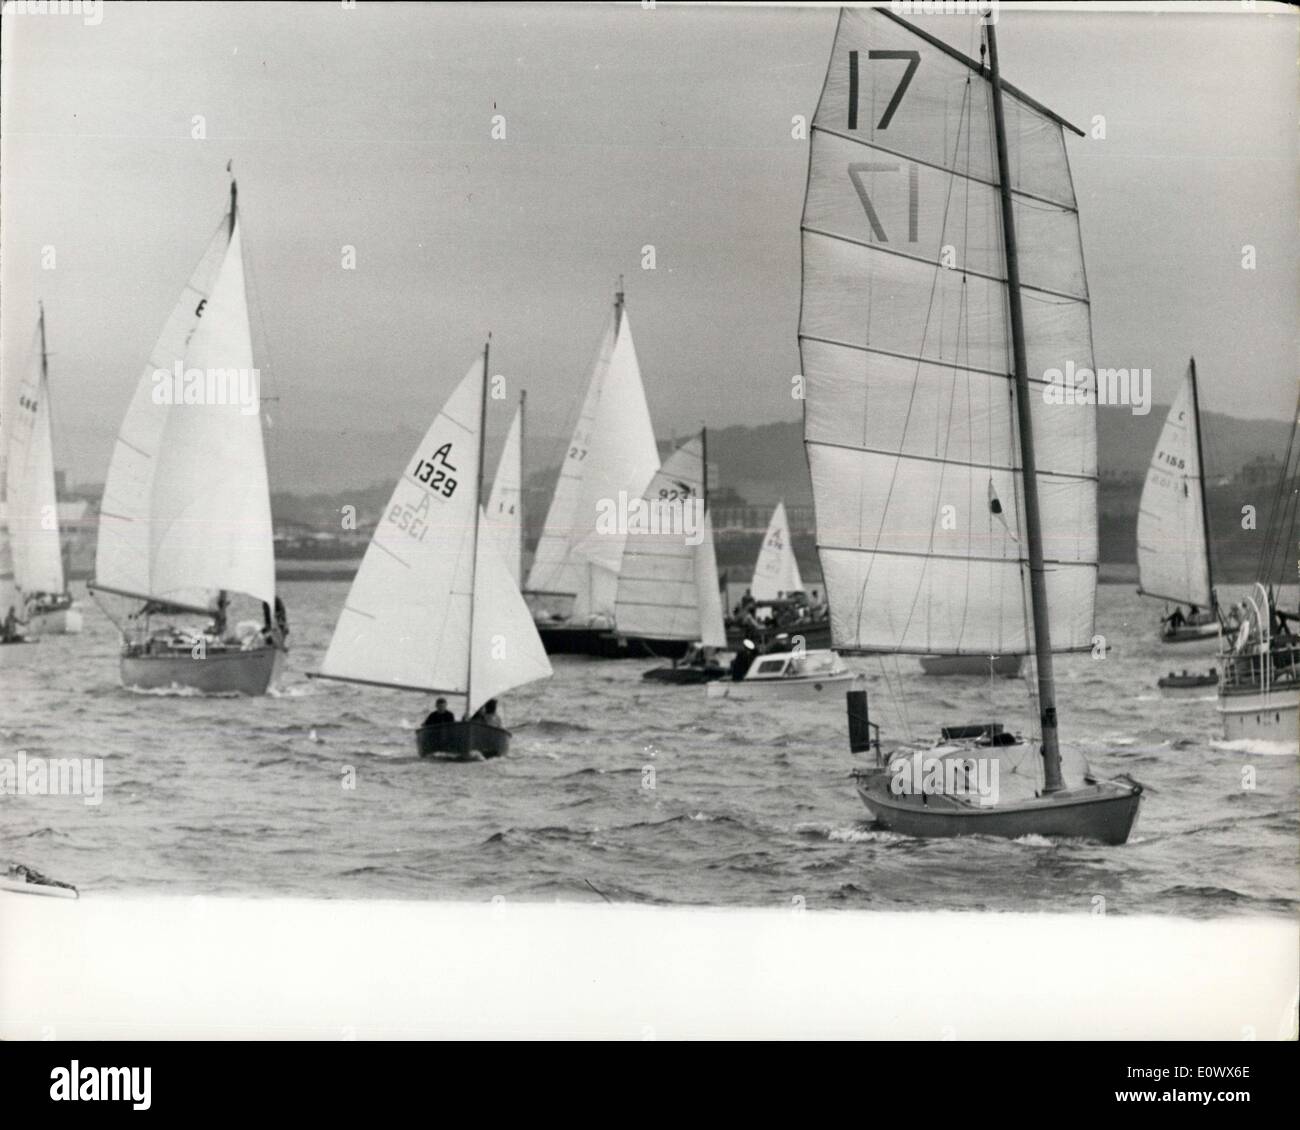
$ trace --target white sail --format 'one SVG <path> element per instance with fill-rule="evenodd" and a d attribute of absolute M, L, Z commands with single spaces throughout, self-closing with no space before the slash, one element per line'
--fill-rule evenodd
<path fill-rule="evenodd" d="M 155 535 L 154 495 L 164 441 L 173 409 L 154 392 L 159 387 L 153 376 L 159 370 L 174 372 L 178 361 L 183 371 L 198 365 L 191 346 L 214 341 L 213 334 L 197 335 L 200 324 L 212 315 L 211 300 L 229 257 L 231 241 L 228 214 L 219 226 L 163 328 L 136 387 L 114 447 L 100 509 L 95 585 L 112 591 L 202 610 L 214 606 L 215 589 L 198 580 L 180 576 L 179 585 L 164 592 L 154 583 Z M 184 524 L 171 531 L 173 543 L 188 533 L 205 544 L 208 536 L 229 537 L 230 531 L 211 530 L 204 514 L 190 513 Z M 224 315 L 248 325 L 240 265 L 238 281 L 227 271 L 225 301 L 239 308 Z M 262 479 L 261 496 L 267 497 L 258 415 L 235 425 L 243 437 L 257 425 L 257 452 L 251 472 Z M 265 562 L 270 555 L 269 527 L 264 527 L 267 542 L 258 555 L 264 557 L 257 588 L 266 589 Z M 177 413 L 203 415 L 208 405 L 176 405 Z M 192 462 L 190 471 L 182 470 L 187 483 L 203 471 Z M 216 470 L 229 475 L 229 460 L 220 456 Z M 176 586 L 179 571 L 169 568 L 169 585 Z M 239 281 L 240 295 L 230 294 L 230 283 Z M 178 450 L 172 458 L 183 464 L 187 456 Z M 177 425 L 176 434 L 190 430 L 184 423 Z M 204 452 L 210 449 L 211 441 L 203 441 Z M 250 446 L 236 441 L 235 450 Z M 224 369 L 234 357 L 220 361 Z M 238 341 L 236 351 L 248 352 Z M 242 499 L 247 485 L 238 488 Z M 180 498 L 173 492 L 172 507 Z M 227 335 L 219 330 L 217 340 Z"/>
<path fill-rule="evenodd" d="M 1211 601 L 1208 550 L 1204 534 L 1202 491 L 1203 470 L 1200 458 L 1192 383 L 1191 368 L 1169 411 L 1151 461 L 1140 502 L 1137 526 L 1137 543 L 1140 589 L 1144 594 L 1209 609 Z"/>
<path fill-rule="evenodd" d="M 815 497 L 819 549 L 837 648 L 932 654 L 1013 654 L 1033 650 L 1012 355 L 989 72 L 877 9 L 842 12 L 810 143 L 810 173 L 803 220 L 803 292 L 800 344 L 806 391 L 805 436 Z M 1060 120 L 1004 83 L 1014 216 L 1017 229 L 1052 648 L 1067 651 L 1091 646 L 1097 558 L 1095 393 L 1088 305 L 1077 214 Z"/>
<path fill-rule="evenodd" d="M 527 590 L 542 597 L 573 596 L 572 619 L 582 621 L 597 617 L 613 617 L 624 539 L 622 535 L 598 526 L 602 503 L 616 502 L 621 491 L 629 498 L 639 498 L 660 464 L 627 314 L 618 307 L 607 329 L 576 427 L 566 455 L 528 579 Z"/>
<path fill-rule="evenodd" d="M 502 559 L 506 563 L 517 589 L 521 582 L 523 540 L 522 477 L 522 419 L 523 411 L 522 406 L 517 410 L 506 436 L 486 510 L 486 522 L 484 532 L 496 547 Z"/>
<path fill-rule="evenodd" d="M 711 523 L 702 505 L 705 489 L 702 437 L 692 438 L 672 453 L 652 479 L 643 494 L 642 522 L 626 539 L 619 578 L 615 613 L 619 633 L 652 639 L 701 641 L 710 646 L 724 646 L 725 638 Z"/>
<path fill-rule="evenodd" d="M 772 516 L 757 559 L 750 591 L 755 600 L 767 601 L 802 590 L 802 581 L 793 550 L 784 503 L 779 502 Z"/>
<path fill-rule="evenodd" d="M 38 593 L 61 594 L 66 590 L 57 510 L 48 379 L 42 355 L 38 349 L 33 366 L 16 388 L 16 399 L 5 406 L 9 415 L 7 473 L 7 514 L 16 586 L 26 595 Z"/>
<path fill-rule="evenodd" d="M 327 677 L 454 695 L 466 695 L 473 680 L 469 714 L 492 696 L 552 672 L 528 609 L 491 537 L 480 538 L 476 571 L 474 523 L 484 521 L 476 501 L 484 366 L 481 357 L 453 392 L 414 453 L 379 522 L 339 618 L 320 672 Z"/>

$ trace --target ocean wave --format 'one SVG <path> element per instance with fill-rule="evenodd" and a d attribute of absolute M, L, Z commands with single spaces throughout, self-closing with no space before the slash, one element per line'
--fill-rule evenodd
<path fill-rule="evenodd" d="M 1255 738 L 1257 739 L 1213 740 L 1209 743 L 1212 749 L 1263 756 L 1281 756 L 1296 757 L 1300 750 L 1296 743 Z"/>

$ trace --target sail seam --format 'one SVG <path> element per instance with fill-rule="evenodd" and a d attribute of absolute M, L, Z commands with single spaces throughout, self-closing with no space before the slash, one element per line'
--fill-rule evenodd
<path fill-rule="evenodd" d="M 1022 470 L 1019 464 L 1009 465 L 975 462 L 945 456 L 928 456 L 822 440 L 810 439 L 805 442 L 811 445 L 876 455 L 889 458 L 926 462 L 985 470 L 1000 470 L 1019 474 Z M 1099 476 L 1067 471 L 1045 470 L 1039 469 L 1038 478 L 1057 478 L 1083 482 L 1099 482 Z"/>

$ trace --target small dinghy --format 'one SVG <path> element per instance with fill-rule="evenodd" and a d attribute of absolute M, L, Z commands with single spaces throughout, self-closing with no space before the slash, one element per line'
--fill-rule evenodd
<path fill-rule="evenodd" d="M 71 899 L 77 899 L 80 895 L 74 885 L 49 878 L 35 869 L 22 864 L 10 864 L 0 879 L 0 890 L 18 894 L 24 894 Z"/>
<path fill-rule="evenodd" d="M 858 676 L 847 668 L 838 654 L 831 650 L 813 650 L 770 653 L 756 657 L 740 679 L 733 677 L 709 683 L 705 691 L 709 697 L 742 699 L 775 698 L 820 698 L 845 690 Z"/>
<path fill-rule="evenodd" d="M 487 347 L 445 403 L 407 465 L 383 513 L 342 609 L 320 671 L 312 677 L 461 698 L 466 706 L 459 721 L 449 713 L 416 729 L 416 745 L 419 756 L 463 759 L 506 755 L 511 732 L 492 721 L 492 701 L 506 691 L 553 674 L 550 662 L 518 585 L 513 532 L 490 524 L 481 504 L 489 357 Z M 518 443 L 507 438 L 498 475 L 504 487 L 494 497 L 507 498 L 517 477 Z"/>
<path fill-rule="evenodd" d="M 967 655 L 935 655 L 921 657 L 920 664 L 924 673 L 931 676 L 959 676 L 987 678 L 991 675 L 1007 678 L 1013 678 L 1019 676 L 1023 657 L 1019 655 L 999 655 L 989 656 Z"/>
<path fill-rule="evenodd" d="M 1189 672 L 1185 669 L 1179 673 L 1171 672 L 1158 680 L 1157 687 L 1167 696 L 1176 696 L 1180 694 L 1191 694 L 1203 689 L 1217 687 L 1219 679 L 1217 670 L 1213 668 L 1206 672 Z"/>

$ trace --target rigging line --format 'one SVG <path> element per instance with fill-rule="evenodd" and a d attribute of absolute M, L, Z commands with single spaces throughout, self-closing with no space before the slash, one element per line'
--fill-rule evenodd
<path fill-rule="evenodd" d="M 918 355 L 923 355 L 933 313 L 934 301 L 940 275 L 946 268 L 935 266 L 933 270 L 931 287 Z M 902 440 L 906 441 L 916 397 L 917 386 L 920 378 L 921 363 L 918 359 L 913 375 L 912 387 L 901 430 Z M 956 147 L 960 146 L 961 126 L 970 105 L 971 90 L 969 76 L 964 85 L 954 150 L 951 164 L 955 166 L 959 160 Z M 875 541 L 879 544 L 897 483 L 896 473 L 891 479 L 877 525 Z M 857 620 L 861 623 L 867 590 L 875 561 L 874 557 L 869 561 L 860 589 L 855 611 Z M 941 235 L 946 233 L 956 176 L 950 176 L 940 228 Z M 909 625 L 922 582 L 919 579 L 913 594 L 913 604 L 908 616 Z M 859 526 L 862 526 L 862 508 L 866 501 L 859 502 Z M 933 543 L 934 532 L 932 523 L 931 528 L 931 547 Z"/>

